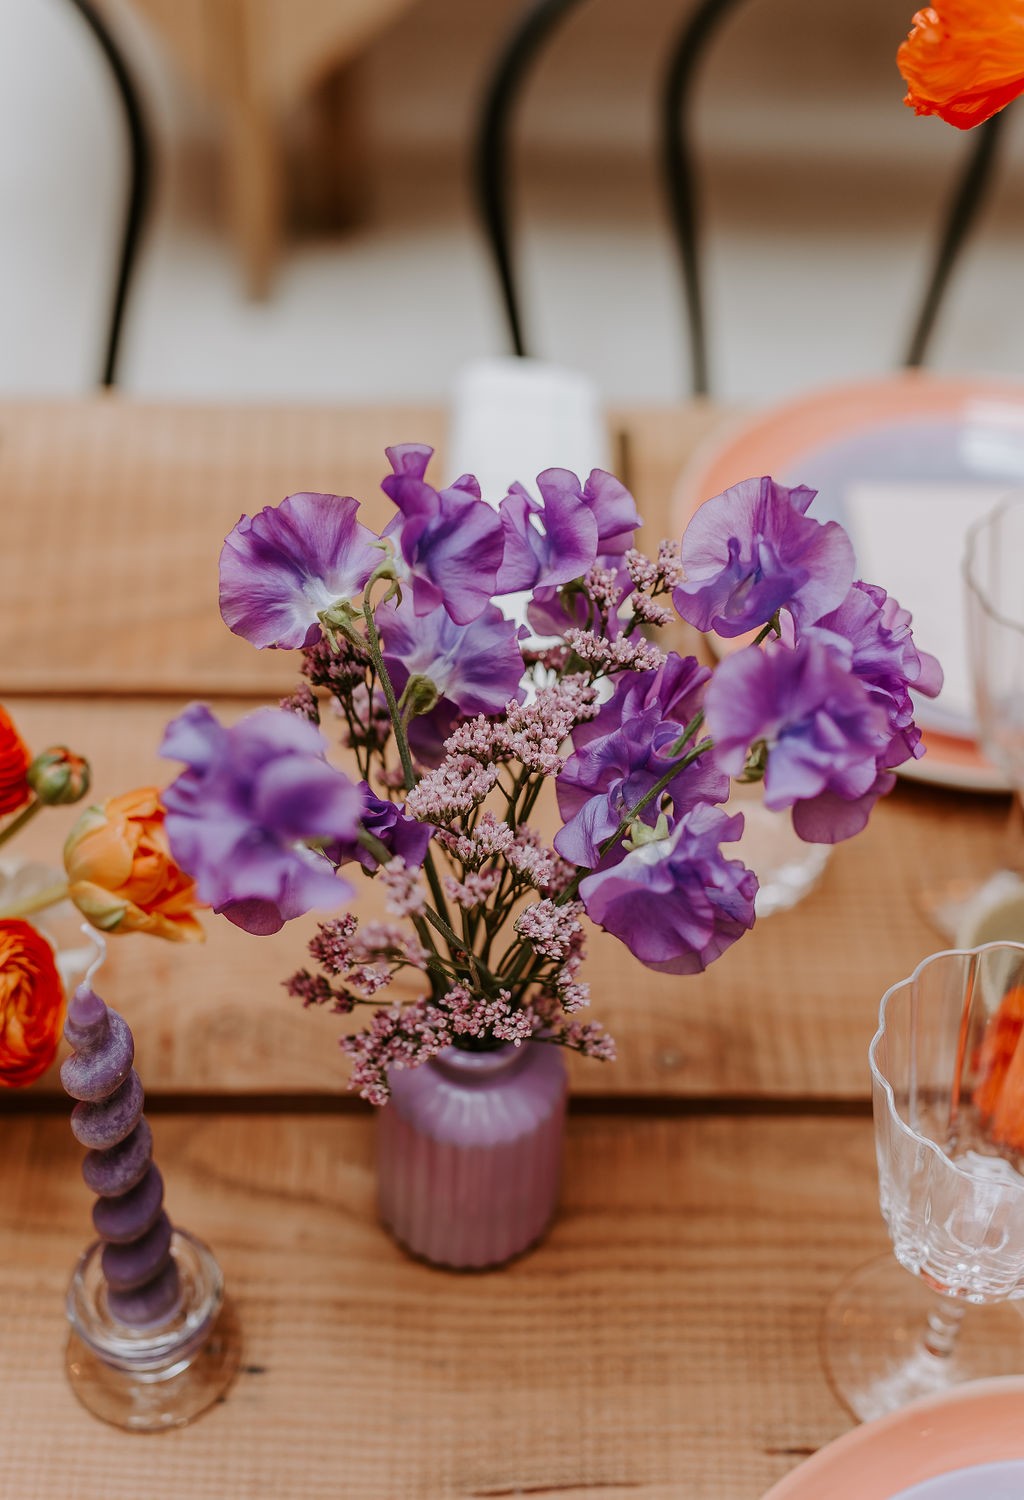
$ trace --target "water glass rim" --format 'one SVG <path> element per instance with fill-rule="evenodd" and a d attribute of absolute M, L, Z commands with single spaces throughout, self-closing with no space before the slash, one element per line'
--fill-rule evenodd
<path fill-rule="evenodd" d="M 966 532 L 964 549 L 961 561 L 961 572 L 965 584 L 986 614 L 1000 625 L 1011 630 L 1024 633 L 1024 622 L 1008 617 L 991 602 L 984 587 L 975 574 L 974 567 L 977 547 L 983 533 L 1002 517 L 1004 513 L 1024 506 L 1024 494 L 1016 493 L 1005 497 L 991 510 L 971 525 Z"/>
<path fill-rule="evenodd" d="M 873 1081 L 882 1089 L 890 1117 L 902 1134 L 918 1146 L 923 1146 L 944 1163 L 946 1168 L 963 1177 L 966 1182 L 972 1183 L 976 1180 L 969 1171 L 945 1154 L 937 1143 L 913 1130 L 898 1111 L 892 1085 L 877 1063 L 877 1050 L 886 1032 L 887 1012 L 891 1000 L 899 993 L 914 986 L 926 969 L 936 962 L 953 958 L 975 958 L 991 950 L 1011 950 L 1024 955 L 1024 943 L 1007 940 L 994 941 L 971 948 L 951 948 L 928 955 L 920 961 L 909 976 L 896 982 L 887 989 L 880 1002 L 877 1027 L 868 1050 L 869 1065 Z M 1024 1182 L 1003 1185 L 1015 1193 L 1024 1196 Z"/>

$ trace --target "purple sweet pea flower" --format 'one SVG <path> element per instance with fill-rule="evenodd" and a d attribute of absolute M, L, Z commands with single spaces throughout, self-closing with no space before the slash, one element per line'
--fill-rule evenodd
<path fill-rule="evenodd" d="M 261 936 L 275 932 L 287 921 L 312 909 L 333 910 L 353 893 L 350 886 L 336 876 L 328 859 L 306 846 L 306 840 L 355 839 L 363 808 L 363 792 L 324 760 L 325 741 L 313 723 L 287 711 L 261 708 L 231 727 L 222 726 L 204 704 L 193 704 L 167 726 L 160 754 L 186 763 L 186 768 L 162 794 L 169 840 L 177 862 L 195 878 L 201 898 L 237 925 Z"/>
<path fill-rule="evenodd" d="M 862 829 L 877 798 L 892 787 L 894 777 L 884 774 L 882 764 L 889 742 L 886 715 L 863 682 L 852 672 L 850 647 L 811 633 L 791 648 L 779 642 L 745 648 L 719 665 L 705 694 L 707 727 L 714 741 L 716 758 L 733 776 L 742 773 L 750 747 L 761 740 L 769 747 L 763 801 L 770 810 L 793 809 L 794 829 L 807 841 L 834 843 Z"/>
<path fill-rule="evenodd" d="M 220 557 L 220 610 L 228 627 L 258 647 L 297 648 L 312 644 L 320 635 L 319 612 L 358 594 L 383 558 L 377 537 L 355 519 L 359 504 L 353 498 L 317 493 L 292 494 L 276 507 L 267 507 L 251 518 L 244 514 L 226 539 Z"/>
<path fill-rule="evenodd" d="M 388 604 L 377 608 L 375 619 L 383 641 L 383 655 L 397 695 L 401 695 L 412 677 L 424 678 L 434 685 L 439 700 L 429 711 L 409 721 L 409 742 L 423 764 L 438 764 L 442 754 L 442 746 L 457 717 L 499 713 L 511 698 L 522 703 L 525 694 L 521 684 L 524 665 L 518 642 L 520 632 L 513 622 L 507 621 L 496 606 L 490 603 L 468 626 L 456 625 L 442 607 L 419 617 L 407 600 L 400 605 Z"/>
<path fill-rule="evenodd" d="M 840 607 L 818 621 L 809 634 L 821 633 L 852 651 L 852 670 L 886 714 L 890 740 L 879 766 L 887 770 L 924 754 L 920 730 L 913 721 L 914 708 L 910 688 L 925 697 L 936 698 L 943 684 L 942 668 L 935 658 L 917 648 L 911 632 L 912 616 L 881 588 L 857 580 Z"/>
<path fill-rule="evenodd" d="M 433 825 L 418 821 L 407 813 L 403 805 L 387 801 L 376 796 L 366 781 L 358 783 L 364 799 L 361 823 L 364 830 L 373 835 L 384 844 L 391 858 L 401 858 L 409 869 L 421 867 L 434 830 Z M 354 836 L 348 840 L 333 842 L 324 849 L 332 863 L 337 866 L 356 860 L 371 874 L 378 868 L 378 860 Z"/>
<path fill-rule="evenodd" d="M 631 545 L 633 532 L 640 522 L 632 496 L 617 479 L 601 470 L 593 470 L 583 487 L 574 472 L 552 467 L 536 477 L 543 504 L 536 502 L 522 486 L 514 483 L 500 508 L 504 532 L 504 556 L 498 578 L 498 594 L 541 587 L 553 588 L 583 576 L 600 554 L 619 555 Z"/>
<path fill-rule="evenodd" d="M 592 609 L 585 594 L 579 589 L 539 584 L 535 586 L 527 610 L 527 619 L 532 630 L 541 636 L 562 636 L 568 628 L 590 629 L 593 625 Z M 596 559 L 597 564 L 615 574 L 615 586 L 619 593 L 619 606 L 634 589 L 633 583 L 619 556 L 601 556 Z M 617 613 L 613 611 L 603 632 L 609 639 L 616 640 L 622 633 L 623 627 Z"/>
<path fill-rule="evenodd" d="M 757 877 L 739 861 L 724 858 L 719 844 L 739 839 L 743 826 L 742 815 L 728 815 L 721 809 L 701 804 L 681 817 L 668 837 L 641 845 L 609 868 L 601 868 L 581 880 L 580 895 L 590 919 L 620 939 L 645 966 L 660 972 L 683 975 L 702 971 L 753 925 Z"/>
<path fill-rule="evenodd" d="M 660 706 L 663 718 L 683 727 L 693 719 L 702 705 L 704 688 L 712 676 L 710 668 L 701 665 L 694 656 L 684 658 L 670 651 L 661 667 L 654 671 L 626 671 L 616 676 L 613 696 L 603 705 L 595 718 L 578 725 L 571 738 L 576 749 L 619 728 L 656 704 Z"/>
<path fill-rule="evenodd" d="M 398 548 L 401 581 L 409 585 L 416 614 L 422 616 L 442 606 L 459 625 L 471 623 L 487 608 L 496 589 L 497 575 L 503 556 L 503 528 L 498 514 L 480 499 L 480 489 L 473 476 L 464 475 L 447 488 L 437 492 L 423 478 L 432 450 L 426 446 L 409 444 L 385 450 L 395 472 L 382 481 L 382 487 L 400 512 L 382 533 L 393 540 Z"/>
<path fill-rule="evenodd" d="M 500 594 L 531 589 L 540 584 L 555 587 L 582 576 L 597 557 L 598 527 L 594 514 L 581 500 L 575 476 L 564 470 L 547 470 L 536 479 L 544 504 L 536 502 L 523 486 L 514 484 L 500 506 L 504 538 L 504 555 L 498 575 L 496 592 Z M 551 483 L 551 476 L 564 476 L 575 483 L 576 489 L 563 482 Z M 543 530 L 536 524 L 538 520 L 543 522 Z"/>
<path fill-rule="evenodd" d="M 766 624 L 783 607 L 789 609 L 798 625 L 812 622 L 841 603 L 854 579 L 854 553 L 848 537 L 838 522 L 820 523 L 804 515 L 816 492 L 802 486 L 790 490 L 766 477 L 746 480 L 698 507 L 682 538 L 681 558 L 686 577 L 672 595 L 680 616 L 701 631 L 713 630 L 723 637 L 734 637 Z"/>
<path fill-rule="evenodd" d="M 558 806 L 565 825 L 554 838 L 556 851 L 576 865 L 594 868 L 600 861 L 600 845 L 614 834 L 623 819 L 664 775 L 672 761 L 671 752 L 681 734 L 683 723 L 667 716 L 663 704 L 655 697 L 647 708 L 622 722 L 617 729 L 580 745 L 569 758 L 556 782 Z M 729 795 L 729 778 L 710 755 L 703 755 L 677 773 L 664 788 L 673 803 L 673 819 L 700 803 L 723 802 Z M 655 826 L 661 810 L 656 797 L 640 815 L 643 822 Z"/>

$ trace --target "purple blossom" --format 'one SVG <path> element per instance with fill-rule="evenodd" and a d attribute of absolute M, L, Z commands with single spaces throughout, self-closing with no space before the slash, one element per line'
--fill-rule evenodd
<path fill-rule="evenodd" d="M 499 713 L 511 698 L 520 703 L 525 695 L 519 683 L 525 669 L 518 643 L 518 628 L 490 603 L 468 625 L 458 626 L 441 607 L 418 617 L 407 600 L 400 605 L 388 604 L 376 610 L 376 622 L 382 638 L 384 657 L 397 694 L 402 694 L 411 678 L 420 678 L 433 685 L 438 701 L 428 712 L 410 720 L 409 736 L 413 749 L 424 764 L 435 765 L 441 758 L 443 743 L 458 716 Z"/>
<path fill-rule="evenodd" d="M 176 861 L 195 877 L 201 898 L 237 925 L 261 935 L 278 931 L 285 921 L 312 909 L 334 909 L 351 894 L 351 888 L 336 876 L 328 859 L 306 846 L 306 840 L 351 840 L 356 836 L 363 807 L 363 792 L 324 759 L 325 740 L 312 723 L 284 710 L 260 708 L 231 727 L 222 726 L 204 704 L 193 704 L 167 726 L 160 754 L 185 762 L 186 768 L 163 793 L 168 836 Z"/>
<path fill-rule="evenodd" d="M 594 868 L 600 861 L 600 845 L 613 835 L 623 819 L 654 786 L 682 752 L 676 748 L 683 725 L 667 715 L 658 700 L 611 732 L 582 745 L 569 759 L 556 783 L 559 810 L 566 823 L 553 840 L 558 853 L 576 865 Z M 729 778 L 707 753 L 678 771 L 664 789 L 672 801 L 674 819 L 698 804 L 725 801 L 729 791 Z M 642 822 L 655 826 L 661 809 L 656 797 L 641 814 Z"/>
<path fill-rule="evenodd" d="M 663 973 L 688 974 L 702 971 L 753 925 L 757 877 L 740 862 L 723 857 L 719 844 L 739 839 L 743 825 L 742 815 L 729 816 L 721 809 L 701 804 L 681 817 L 668 837 L 641 845 L 609 868 L 599 869 L 582 880 L 579 891 L 589 918 L 619 938 L 644 965 Z"/>
<path fill-rule="evenodd" d="M 942 688 L 943 671 L 935 658 L 917 648 L 911 632 L 912 616 L 881 588 L 857 580 L 838 609 L 818 621 L 812 633 L 825 632 L 844 650 L 852 650 L 851 670 L 866 685 L 873 700 L 885 711 L 890 739 L 888 747 L 878 762 L 887 770 L 924 754 L 920 730 L 913 721 L 914 708 L 910 689 L 934 699 Z"/>
<path fill-rule="evenodd" d="M 851 668 L 851 649 L 814 632 L 790 647 L 775 641 L 764 649 L 750 646 L 720 664 L 705 694 L 707 727 L 716 744 L 716 759 L 733 775 L 741 774 L 751 745 L 764 740 L 769 750 L 764 785 L 764 806 L 774 810 L 792 808 L 794 828 L 807 841 L 834 843 L 862 829 L 878 796 L 889 790 L 895 780 L 882 769 L 890 738 L 885 711 Z"/>
<path fill-rule="evenodd" d="M 522 485 L 514 484 L 500 506 L 504 535 L 504 556 L 498 578 L 498 593 L 561 585 L 583 576 L 601 553 L 622 554 L 631 545 L 633 529 L 640 524 L 633 498 L 620 482 L 606 472 L 594 469 L 583 487 L 576 475 L 566 469 L 550 468 L 536 477 L 543 504 L 533 499 Z"/>
<path fill-rule="evenodd" d="M 690 722 L 702 706 L 704 689 L 713 674 L 693 657 L 683 658 L 671 651 L 656 671 L 626 671 L 616 678 L 614 694 L 602 707 L 595 718 L 580 725 L 573 733 L 573 745 L 578 749 L 592 740 L 610 733 L 656 704 L 660 706 L 663 718 L 684 726 Z"/>
<path fill-rule="evenodd" d="M 576 479 L 565 470 L 548 470 L 537 479 L 544 503 L 537 502 L 522 485 L 514 484 L 500 506 L 504 538 L 504 554 L 497 582 L 498 594 L 530 589 L 539 584 L 557 586 L 583 576 L 597 556 L 597 521 L 593 514 L 565 484 L 549 484 L 549 475 L 564 475 Z"/>
<path fill-rule="evenodd" d="M 527 618 L 532 629 L 541 636 L 563 636 L 568 627 L 587 631 L 596 621 L 596 613 L 589 588 L 576 586 L 569 587 L 537 583 L 527 610 Z M 584 584 L 597 578 L 600 593 L 608 600 L 614 597 L 615 605 L 606 612 L 604 627 L 606 635 L 613 640 L 621 636 L 624 627 L 618 616 L 618 605 L 635 589 L 632 579 L 620 556 L 600 557 L 584 578 Z"/>
<path fill-rule="evenodd" d="M 686 579 L 675 588 L 672 598 L 682 618 L 702 631 L 714 630 L 723 637 L 734 637 L 768 623 L 780 608 L 788 608 L 798 624 L 811 623 L 840 604 L 853 582 L 854 556 L 850 540 L 838 522 L 819 523 L 805 514 L 816 492 L 802 486 L 790 490 L 766 476 L 741 482 L 700 506 L 685 529 L 680 553 Z"/>
<path fill-rule="evenodd" d="M 296 648 L 312 644 L 320 634 L 319 613 L 358 594 L 383 558 L 376 535 L 356 521 L 357 500 L 319 493 L 297 493 L 251 517 L 243 515 L 226 539 L 220 555 L 220 610 L 228 627 L 258 647 Z"/>
<path fill-rule="evenodd" d="M 419 868 L 423 863 L 434 829 L 430 824 L 417 821 L 410 816 L 402 805 L 377 797 L 366 781 L 358 783 L 363 795 L 362 828 L 383 843 L 391 857 L 402 859 L 408 869 Z M 358 827 L 349 839 L 334 841 L 325 847 L 325 852 L 335 867 L 357 860 L 371 875 L 377 870 L 378 860 L 358 841 Z"/>
<path fill-rule="evenodd" d="M 495 511 L 481 500 L 479 487 L 474 477 L 466 474 L 439 492 L 423 479 L 432 449 L 412 444 L 386 449 L 393 471 L 381 484 L 400 512 L 382 534 L 394 540 L 400 553 L 402 581 L 410 583 L 414 612 L 420 617 L 442 607 L 456 623 L 464 625 L 474 621 L 487 608 L 495 591 L 504 546 L 501 520 Z"/>

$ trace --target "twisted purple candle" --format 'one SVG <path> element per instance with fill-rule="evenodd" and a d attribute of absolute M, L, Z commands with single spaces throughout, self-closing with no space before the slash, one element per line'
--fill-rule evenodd
<path fill-rule="evenodd" d="M 144 1097 L 141 1081 L 133 1067 L 134 1043 L 128 1024 L 85 984 L 77 989 L 68 1008 L 64 1034 L 75 1052 L 61 1067 L 63 1089 L 78 1102 L 71 1114 L 72 1133 L 88 1150 L 81 1169 L 86 1183 L 98 1196 L 92 1218 L 103 1245 L 101 1262 L 110 1312 L 120 1323 L 140 1329 L 165 1321 L 177 1308 L 181 1294 L 177 1265 L 171 1256 L 172 1225 L 163 1209 L 163 1181 L 152 1160 L 152 1132 L 142 1113 Z"/>

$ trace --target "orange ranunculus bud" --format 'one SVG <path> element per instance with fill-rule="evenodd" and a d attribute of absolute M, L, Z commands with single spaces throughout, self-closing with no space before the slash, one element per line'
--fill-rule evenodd
<path fill-rule="evenodd" d="M 65 1006 L 64 990 L 50 945 L 34 927 L 23 919 L 0 920 L 0 1086 L 17 1087 L 31 1083 L 47 1069 L 55 1057 L 63 1025 Z"/>
<path fill-rule="evenodd" d="M 81 799 L 89 790 L 91 775 L 89 762 L 64 746 L 53 746 L 42 752 L 33 759 L 28 771 L 29 784 L 41 802 L 50 805 L 71 804 Z"/>
<path fill-rule="evenodd" d="M 102 806 L 89 806 L 74 825 L 65 844 L 64 857 L 71 899 L 94 926 L 108 933 L 140 931 L 174 941 L 202 941 L 205 932 L 195 914 L 198 904 L 193 881 L 173 861 L 165 829 L 165 813 L 155 788 L 143 788 L 108 799 Z"/>
<path fill-rule="evenodd" d="M 897 51 L 897 63 L 909 90 L 903 102 L 920 114 L 935 114 L 961 129 L 971 128 L 991 117 L 1024 91 L 1024 0 L 939 0 L 936 5 L 923 8 L 914 15 L 912 31 Z"/>
<path fill-rule="evenodd" d="M 6 712 L 0 706 L 0 815 L 16 811 L 31 799 L 31 790 L 27 777 L 31 757 L 28 750 Z"/>

